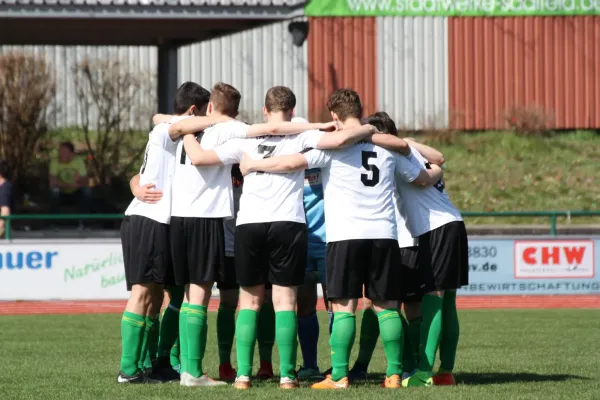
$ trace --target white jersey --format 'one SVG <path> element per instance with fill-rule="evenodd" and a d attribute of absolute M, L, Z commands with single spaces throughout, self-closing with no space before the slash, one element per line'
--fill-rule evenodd
<path fill-rule="evenodd" d="M 396 190 L 394 194 L 394 211 L 395 215 L 398 234 L 398 243 L 400 248 L 404 248 L 413 247 L 418 245 L 418 238 L 413 238 L 407 226 L 406 221 L 402 216 L 400 209 L 400 204 L 401 200 Z"/>
<path fill-rule="evenodd" d="M 397 181 L 397 187 L 399 191 L 401 199 L 401 205 L 400 210 L 413 237 L 417 237 L 453 221 L 462 221 L 462 217 L 460 213 L 450 200 L 445 190 L 445 186 L 443 180 L 441 180 L 433 186 L 426 188 L 421 188 L 401 181 Z M 411 148 L 413 156 L 411 159 L 414 165 L 424 168 L 431 168 L 428 162 L 416 149 Z"/>
<path fill-rule="evenodd" d="M 397 233 L 394 201 L 395 185 L 395 175 L 406 181 L 411 182 L 418 177 L 421 169 L 407 158 L 366 142 L 361 142 L 339 151 L 326 151 L 312 150 L 305 154 L 309 168 L 322 168 L 325 203 L 326 236 L 328 242 L 359 239 L 398 239 Z"/>
<path fill-rule="evenodd" d="M 231 172 L 231 166 L 227 165 L 223 166 L 199 167 L 192 165 L 186 154 L 182 139 L 180 139 L 177 147 L 175 171 L 173 181 L 173 193 L 172 216 L 183 217 L 210 218 L 228 218 L 233 216 L 233 202 Z M 203 132 L 195 136 L 205 150 L 211 150 L 231 139 L 238 138 L 246 138 L 248 125 L 238 121 L 233 120 L 211 126 Z"/>
<path fill-rule="evenodd" d="M 305 215 L 303 206 L 304 170 L 280 174 L 273 174 L 260 172 L 248 174 L 244 179 L 244 187 L 240 202 L 240 208 L 237 218 L 237 225 L 270 222 L 285 221 L 305 223 Z M 316 147 L 324 132 L 318 131 L 308 131 L 296 135 L 280 136 L 268 136 L 250 139 L 238 140 L 233 140 L 214 150 L 224 164 L 240 163 L 243 153 L 247 153 L 252 159 L 260 159 L 278 156 L 295 154 L 307 149 Z"/>
<path fill-rule="evenodd" d="M 224 219 L 224 227 L 225 249 L 225 255 L 228 257 L 234 257 L 234 241 L 236 221 L 237 215 L 239 208 L 240 199 L 242 192 L 242 186 L 235 186 L 234 184 L 233 189 L 234 211 L 234 218 Z"/>
<path fill-rule="evenodd" d="M 170 124 L 164 123 L 155 126 L 149 135 L 149 139 L 146 148 L 143 162 L 140 171 L 140 186 L 152 183 L 159 190 L 163 192 L 161 200 L 154 204 L 148 204 L 134 198 L 125 212 L 125 215 L 138 215 L 146 217 L 161 223 L 169 224 L 171 215 L 171 203 L 172 199 L 171 180 L 174 172 L 175 154 L 177 144 L 171 140 L 168 131 Z"/>

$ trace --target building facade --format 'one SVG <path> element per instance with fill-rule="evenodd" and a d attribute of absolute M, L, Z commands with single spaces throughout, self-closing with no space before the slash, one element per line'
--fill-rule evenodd
<path fill-rule="evenodd" d="M 217 81 L 230 82 L 242 92 L 241 118 L 250 121 L 261 120 L 264 94 L 273 85 L 288 85 L 297 95 L 296 115 L 317 119 L 327 118 L 326 99 L 336 88 L 351 87 L 360 92 L 366 113 L 384 109 L 396 120 L 399 128 L 415 130 L 447 128 L 466 130 L 496 130 L 509 128 L 509 110 L 530 109 L 543 113 L 551 129 L 600 129 L 600 15 L 589 16 L 506 16 L 500 17 L 406 16 L 352 17 L 310 17 L 298 19 L 309 23 L 308 37 L 301 47 L 293 46 L 288 20 L 178 48 L 178 82 L 193 80 L 208 88 Z M 117 57 L 125 66 L 144 73 L 156 70 L 157 51 L 154 47 L 26 46 L 0 46 L 0 52 L 18 49 L 44 54 L 51 65 L 57 86 L 56 101 L 61 111 L 54 116 L 57 126 L 78 125 L 80 118 L 71 76 L 73 63 L 86 57 L 96 58 Z M 140 102 L 147 101 L 148 96 L 140 95 Z"/>

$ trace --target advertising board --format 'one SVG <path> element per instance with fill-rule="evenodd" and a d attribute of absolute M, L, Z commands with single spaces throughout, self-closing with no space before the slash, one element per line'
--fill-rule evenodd
<path fill-rule="evenodd" d="M 0 300 L 99 300 L 128 299 L 121 246 L 119 240 L 99 241 L 82 241 L 73 242 L 23 241 L 0 244 Z M 460 295 L 521 295 L 600 294 L 600 280 L 596 272 L 599 268 L 594 249 L 600 244 L 600 240 L 582 239 L 541 239 L 527 240 L 471 238 L 469 242 L 469 284 L 458 291 Z M 213 289 L 213 297 L 219 297 L 216 285 Z"/>

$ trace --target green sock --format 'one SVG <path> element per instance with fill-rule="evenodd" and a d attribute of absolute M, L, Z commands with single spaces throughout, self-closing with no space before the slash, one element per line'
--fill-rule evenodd
<path fill-rule="evenodd" d="M 369 308 L 364 310 L 361 325 L 359 346 L 359 351 L 356 363 L 367 368 L 371 360 L 380 333 L 380 329 L 377 316 L 373 309 Z"/>
<path fill-rule="evenodd" d="M 148 368 L 149 363 L 151 368 L 151 362 L 150 358 L 149 347 L 150 332 L 153 327 L 153 319 L 147 316 L 145 318 L 145 325 L 140 353 L 138 361 L 138 368 L 142 371 Z"/>
<path fill-rule="evenodd" d="M 146 317 L 125 311 L 122 316 L 121 325 L 122 352 L 120 364 L 120 370 L 127 375 L 132 376 L 138 372 L 139 366 L 139 361 L 145 329 L 145 318 Z"/>
<path fill-rule="evenodd" d="M 262 305 L 261 309 L 258 315 L 258 322 L 257 337 L 260 361 L 272 363 L 272 352 L 275 341 L 275 333 L 276 327 L 274 307 L 270 302 Z"/>
<path fill-rule="evenodd" d="M 404 316 L 400 311 L 399 316 L 402 324 L 403 336 L 403 345 L 402 360 L 403 372 L 409 372 L 414 370 L 415 366 L 412 354 L 410 342 L 410 336 L 408 332 L 408 322 Z"/>
<path fill-rule="evenodd" d="M 146 331 L 148 331 L 147 344 L 147 350 L 145 355 L 143 364 L 143 368 L 146 369 L 152 368 L 155 357 L 157 351 L 158 341 L 158 317 L 154 317 L 146 316 Z"/>
<path fill-rule="evenodd" d="M 435 362 L 435 357 L 440 340 L 442 320 L 442 306 L 443 300 L 440 296 L 426 294 L 423 298 L 422 303 L 422 322 L 420 332 L 419 370 L 424 371 L 431 372 Z"/>
<path fill-rule="evenodd" d="M 281 311 L 275 313 L 276 321 L 276 337 L 280 358 L 280 374 L 282 378 L 287 377 L 293 379 L 297 378 L 295 370 L 296 366 L 298 342 L 297 335 L 297 319 L 295 311 Z"/>
<path fill-rule="evenodd" d="M 353 313 L 343 312 L 336 312 L 334 315 L 334 321 L 330 340 L 332 363 L 332 371 L 331 378 L 336 381 L 348 376 L 348 367 L 351 350 L 354 342 L 356 330 L 356 317 Z"/>
<path fill-rule="evenodd" d="M 439 371 L 451 373 L 454 369 L 457 346 L 459 339 L 459 323 L 456 305 L 456 291 L 447 291 L 444 295 L 442 311 L 442 331 L 440 345 L 440 359 L 441 363 Z"/>
<path fill-rule="evenodd" d="M 386 376 L 389 377 L 393 375 L 401 375 L 402 373 L 403 336 L 403 328 L 401 320 L 397 310 L 393 309 L 388 309 L 380 311 L 377 315 L 380 333 L 387 361 L 387 365 Z"/>
<path fill-rule="evenodd" d="M 175 342 L 170 351 L 170 363 L 171 367 L 176 368 L 178 367 L 181 368 L 180 352 L 180 348 L 179 339 L 178 337 Z"/>
<path fill-rule="evenodd" d="M 207 336 L 207 306 L 189 304 L 187 312 L 187 323 L 188 353 L 187 357 L 188 361 L 188 368 L 187 372 L 194 377 L 199 377 L 203 375 L 202 362 L 203 359 Z"/>
<path fill-rule="evenodd" d="M 189 303 L 183 303 L 180 310 L 179 329 L 179 344 L 181 372 L 188 372 L 188 354 L 187 319 Z"/>
<path fill-rule="evenodd" d="M 219 306 L 217 317 L 217 330 L 218 348 L 220 364 L 231 363 L 231 351 L 232 349 L 235 331 L 235 317 L 236 307 L 222 303 Z"/>
<path fill-rule="evenodd" d="M 164 309 L 160 323 L 158 343 L 157 356 L 159 358 L 169 356 L 171 350 L 178 336 L 179 330 L 179 314 L 182 304 L 184 293 L 184 288 L 180 286 L 169 287 L 170 299 L 169 305 Z"/>
<path fill-rule="evenodd" d="M 245 309 L 239 311 L 236 323 L 236 329 L 235 333 L 237 362 L 238 366 L 237 377 L 244 376 L 250 377 L 252 372 L 254 349 L 257 333 L 257 328 L 258 314 L 256 311 Z"/>

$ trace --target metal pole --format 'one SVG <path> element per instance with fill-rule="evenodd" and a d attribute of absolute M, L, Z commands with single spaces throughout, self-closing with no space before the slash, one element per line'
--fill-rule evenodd
<path fill-rule="evenodd" d="M 555 237 L 557 233 L 556 231 L 557 229 L 557 218 L 556 214 L 552 214 L 550 217 L 550 221 L 551 225 L 550 229 L 550 233 L 552 237 Z"/>
<path fill-rule="evenodd" d="M 176 45 L 172 43 L 163 43 L 158 46 L 158 112 L 169 114 L 173 112 L 173 97 L 177 89 L 178 77 L 178 49 Z"/>
<path fill-rule="evenodd" d="M 11 240 L 11 236 L 12 220 L 11 216 L 7 216 L 5 219 L 5 239 L 7 240 Z"/>

